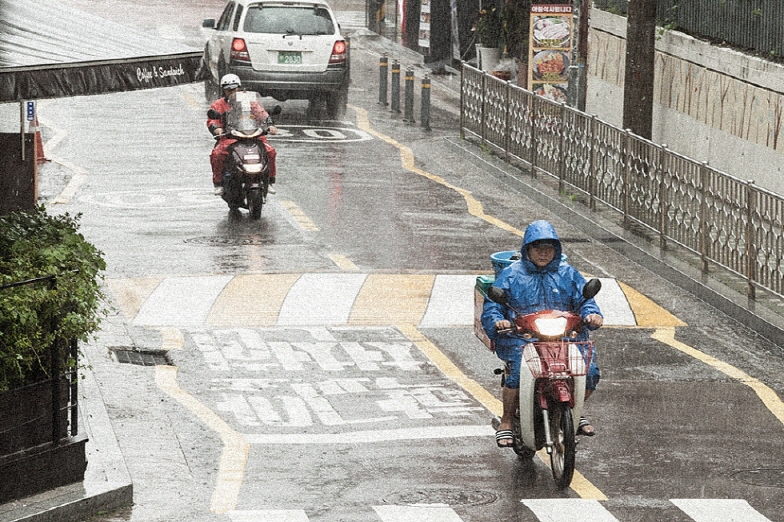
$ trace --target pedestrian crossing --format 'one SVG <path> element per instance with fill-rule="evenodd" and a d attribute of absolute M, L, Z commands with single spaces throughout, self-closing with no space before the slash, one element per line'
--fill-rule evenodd
<path fill-rule="evenodd" d="M 520 501 L 536 520 L 543 522 L 583 522 L 587 520 L 594 522 L 623 522 L 623 518 L 616 518 L 600 501 L 581 499 L 525 499 Z M 772 522 L 748 504 L 747 500 L 737 499 L 671 499 L 670 503 L 695 522 Z M 394 522 L 464 522 L 453 508 L 442 504 L 417 504 L 404 506 L 392 505 L 372 506 L 373 514 L 368 513 L 367 521 Z M 271 510 L 236 510 L 228 513 L 232 522 L 309 522 L 309 517 L 305 510 L 269 509 Z M 530 520 L 521 514 L 520 520 Z"/>
<path fill-rule="evenodd" d="M 215 275 L 167 277 L 135 279 L 110 279 L 107 283 L 119 307 L 133 325 L 145 327 L 318 326 L 383 326 L 407 324 L 427 327 L 472 326 L 475 319 L 474 303 L 477 274 L 371 274 L 338 272 L 333 273 Z M 605 317 L 605 326 L 676 326 L 684 324 L 635 290 L 612 278 L 602 278 L 603 287 L 596 299 Z"/>

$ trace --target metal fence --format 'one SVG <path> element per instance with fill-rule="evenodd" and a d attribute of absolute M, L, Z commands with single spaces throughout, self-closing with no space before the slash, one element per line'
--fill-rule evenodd
<path fill-rule="evenodd" d="M 675 244 L 698 256 L 702 271 L 707 272 L 712 262 L 745 280 L 748 297 L 755 298 L 755 289 L 760 288 L 782 297 L 784 293 L 784 199 L 780 196 L 681 155 L 563 104 L 553 102 L 464 64 L 461 81 L 461 135 L 470 134 L 497 148 L 503 154 L 530 167 L 533 174 L 542 173 L 557 180 L 562 190 L 568 187 L 586 196 L 591 210 L 599 203 L 619 213 L 625 227 L 635 224 L 657 235 L 662 248 Z"/>
<path fill-rule="evenodd" d="M 657 4 L 657 23 L 696 36 L 701 36 L 725 42 L 727 44 L 745 49 L 751 49 L 772 57 L 784 57 L 784 2 L 780 0 L 655 0 Z M 629 0 L 594 0 L 594 5 L 598 8 L 622 14 L 627 14 Z"/>

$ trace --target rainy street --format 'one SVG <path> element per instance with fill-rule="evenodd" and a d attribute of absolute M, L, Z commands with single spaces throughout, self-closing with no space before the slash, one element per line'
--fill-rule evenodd
<path fill-rule="evenodd" d="M 259 221 L 230 217 L 226 204 L 212 193 L 209 153 L 214 143 L 205 126 L 207 102 L 202 84 L 108 95 L 42 100 L 38 107 L 49 163 L 41 167 L 41 191 L 49 211 L 81 214 L 82 234 L 106 254 L 106 289 L 113 308 L 104 333 L 86 351 L 134 486 L 134 506 L 97 518 L 101 521 L 351 522 L 609 521 L 783 521 L 784 489 L 784 359 L 780 348 L 615 251 L 533 197 L 546 189 L 524 175 L 527 190 L 506 181 L 510 166 L 459 136 L 459 77 L 441 78 L 434 89 L 430 131 L 378 103 L 378 62 L 385 43 L 358 32 L 351 40 L 352 79 L 345 118 L 331 121 L 305 101 L 265 102 L 283 107 L 270 142 L 277 150 L 278 192 L 269 196 Z M 605 314 L 605 327 L 595 333 L 603 379 L 585 410 L 599 433 L 578 443 L 577 474 L 570 490 L 556 488 L 543 451 L 529 462 L 496 447 L 490 420 L 500 413 L 498 360 L 473 333 L 474 286 L 477 275 L 492 273 L 491 253 L 518 249 L 525 226 L 535 219 L 550 219 L 561 237 L 569 261 L 585 275 L 601 278 L 604 287 L 597 299 Z M 127 1 L 66 3 L 121 22 L 152 26 L 190 45 L 201 45 L 200 18 L 219 16 L 223 2 L 201 0 L 173 26 L 174 0 L 160 0 L 140 11 Z M 347 28 L 364 13 L 347 0 L 333 6 Z M 156 365 L 128 364 L 133 351 L 154 355 Z"/>

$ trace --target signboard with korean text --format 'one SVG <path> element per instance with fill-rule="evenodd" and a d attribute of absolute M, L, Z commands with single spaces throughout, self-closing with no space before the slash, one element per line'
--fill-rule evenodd
<path fill-rule="evenodd" d="M 431 9 L 430 0 L 421 0 L 420 20 L 419 29 L 418 46 L 424 49 L 430 49 L 430 31 Z"/>
<path fill-rule="evenodd" d="M 554 101 L 566 103 L 570 60 L 572 54 L 573 38 L 573 31 L 572 6 L 563 4 L 536 4 L 531 6 L 528 84 L 530 90 L 539 95 Z"/>

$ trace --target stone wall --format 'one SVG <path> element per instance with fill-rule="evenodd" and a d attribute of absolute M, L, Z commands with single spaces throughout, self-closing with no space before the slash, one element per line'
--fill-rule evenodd
<path fill-rule="evenodd" d="M 655 71 L 656 78 L 653 138 L 654 142 L 668 145 L 670 149 L 698 161 L 706 161 L 714 167 L 742 180 L 753 180 L 761 186 L 784 196 L 784 66 L 700 41 L 680 33 L 668 31 L 657 37 Z M 590 22 L 586 111 L 613 125 L 622 126 L 626 18 L 592 8 Z"/>

